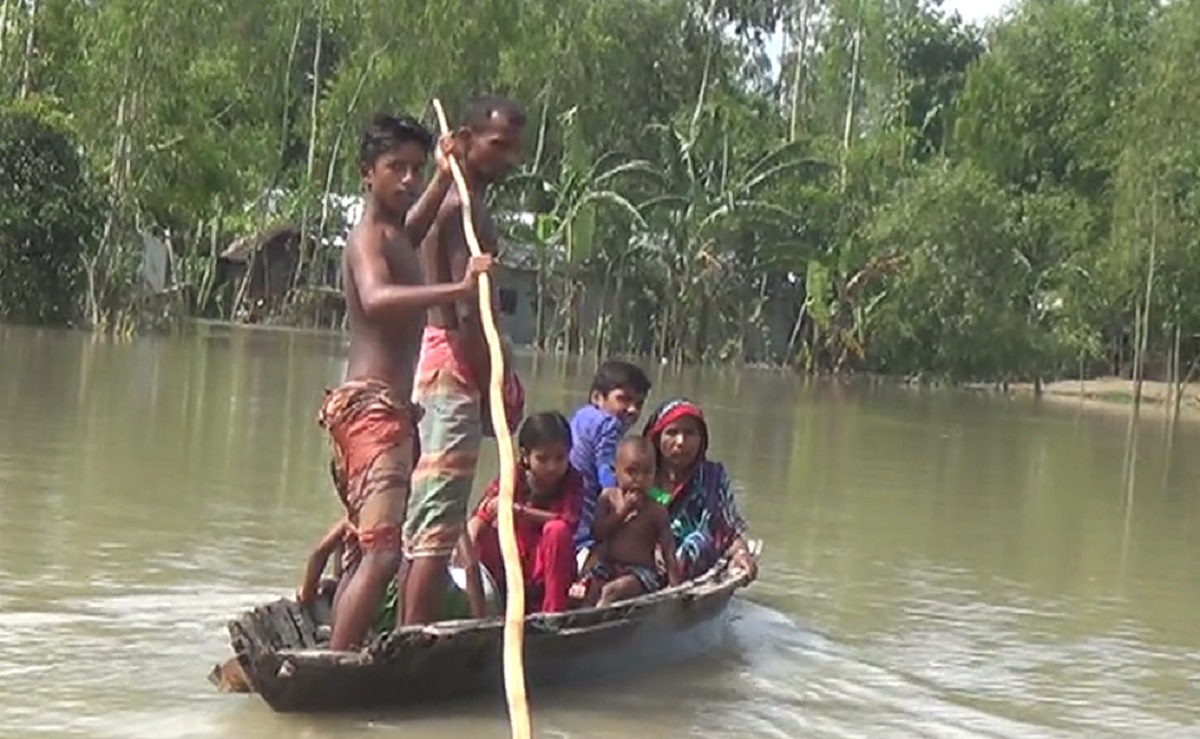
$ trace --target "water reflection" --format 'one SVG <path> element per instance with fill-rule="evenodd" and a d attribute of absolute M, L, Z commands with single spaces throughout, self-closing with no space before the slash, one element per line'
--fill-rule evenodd
<path fill-rule="evenodd" d="M 1200 603 L 1200 508 L 1194 488 L 1200 460 L 1186 452 L 1200 441 L 1196 425 L 1080 412 L 1067 406 L 964 395 L 810 383 L 771 373 L 692 370 L 676 375 L 656 366 L 653 402 L 678 393 L 702 400 L 714 431 L 714 452 L 735 470 L 747 515 L 768 545 L 762 580 L 734 612 L 727 646 L 698 664 L 589 689 L 535 693 L 535 720 L 541 736 L 622 737 L 649 732 L 663 736 L 1182 736 L 1200 721 L 1200 633 L 1193 614 Z M 130 737 L 219 736 L 356 736 L 387 731 L 415 736 L 505 736 L 502 701 L 480 701 L 443 713 L 312 718 L 275 716 L 259 701 L 212 694 L 203 674 L 227 649 L 222 622 L 239 610 L 291 589 L 306 550 L 338 512 L 327 482 L 325 446 L 313 419 L 320 392 L 342 371 L 343 340 L 338 336 L 212 328 L 193 336 L 114 343 L 86 335 L 0 327 L 0 709 L 6 731 Z M 587 393 L 589 362 L 522 358 L 532 408 L 572 409 Z M 494 455 L 485 454 L 484 476 L 494 474 Z"/>

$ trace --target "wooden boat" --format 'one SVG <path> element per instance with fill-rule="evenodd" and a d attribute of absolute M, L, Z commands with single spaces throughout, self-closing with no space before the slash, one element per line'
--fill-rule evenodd
<path fill-rule="evenodd" d="M 278 712 L 319 712 L 408 706 L 502 690 L 503 619 L 459 620 L 403 628 L 380 635 L 361 651 L 345 652 L 327 650 L 329 602 L 303 607 L 291 600 L 282 599 L 247 612 L 227 624 L 235 657 L 212 671 L 209 678 L 225 691 L 256 692 Z M 746 573 L 722 560 L 707 572 L 688 582 L 603 608 L 588 608 L 557 614 L 532 614 L 525 619 L 525 667 L 529 687 L 573 679 L 588 681 L 612 670 L 629 670 L 632 661 L 655 664 L 692 658 L 713 648 L 721 639 L 728 605 L 735 592 L 749 583 Z M 756 558 L 762 545 L 752 541 L 751 550 Z"/>

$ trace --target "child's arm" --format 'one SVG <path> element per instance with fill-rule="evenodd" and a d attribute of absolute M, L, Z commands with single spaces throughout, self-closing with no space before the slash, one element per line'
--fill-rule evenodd
<path fill-rule="evenodd" d="M 660 547 L 668 579 L 668 584 L 674 586 L 681 582 L 681 574 L 675 554 L 675 546 L 674 537 L 670 527 L 669 517 L 665 508 L 660 507 L 656 518 L 658 522 L 659 536 L 658 546 Z"/>
<path fill-rule="evenodd" d="M 598 542 L 604 542 L 619 530 L 625 522 L 627 511 L 614 501 L 619 499 L 620 491 L 614 488 L 609 488 L 601 491 L 597 501 L 595 516 L 593 520 L 592 532 L 594 539 Z"/>
<path fill-rule="evenodd" d="M 327 532 L 310 555 L 306 567 L 302 582 L 296 594 L 296 599 L 299 603 L 306 604 L 311 602 L 315 598 L 320 577 L 333 551 L 340 545 L 349 524 L 344 518 Z"/>
<path fill-rule="evenodd" d="M 553 511 L 540 509 L 520 503 L 514 503 L 513 508 L 514 514 L 540 527 L 549 522 L 560 518 L 559 514 Z"/>
<path fill-rule="evenodd" d="M 430 180 L 425 190 L 405 215 L 405 229 L 413 245 L 420 245 L 427 235 L 435 220 L 449 190 L 454 184 L 452 175 L 449 169 L 448 158 L 453 155 L 456 140 L 444 135 L 438 142 L 435 155 L 437 167 L 434 177 Z"/>
<path fill-rule="evenodd" d="M 580 523 L 584 501 L 583 479 L 573 470 L 569 469 L 561 485 L 562 504 L 558 510 L 557 517 L 565 523 L 572 531 L 576 531 Z"/>
<path fill-rule="evenodd" d="M 483 524 L 492 525 L 496 525 L 498 517 L 497 507 L 499 502 L 499 478 L 497 477 L 485 488 L 473 517 L 481 520 Z"/>
<path fill-rule="evenodd" d="M 482 519 L 487 524 L 496 525 L 498 519 L 499 491 L 499 480 L 497 477 L 484 492 L 475 516 Z M 540 509 L 520 503 L 514 503 L 512 508 L 514 515 L 540 527 L 546 523 L 559 517 L 557 513 Z"/>
<path fill-rule="evenodd" d="M 488 524 L 481 518 L 477 516 L 470 520 L 465 531 L 458 544 L 460 554 L 465 570 L 466 592 L 472 615 L 475 619 L 481 619 L 487 616 L 487 605 L 482 586 L 482 581 L 480 576 L 477 543 L 480 533 Z"/>

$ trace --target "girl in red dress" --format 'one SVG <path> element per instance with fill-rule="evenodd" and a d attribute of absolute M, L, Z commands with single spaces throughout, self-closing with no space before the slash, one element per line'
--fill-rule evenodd
<path fill-rule="evenodd" d="M 522 424 L 517 437 L 519 455 L 513 510 L 518 548 L 524 576 L 529 611 L 553 613 L 568 610 L 568 592 L 576 576 L 576 563 L 573 538 L 578 523 L 583 495 L 583 480 L 568 464 L 571 436 L 568 421 L 558 412 L 532 414 Z M 499 478 L 488 486 L 468 526 L 468 535 L 472 548 L 495 582 L 505 582 L 497 528 L 497 507 L 499 503 Z M 468 567 L 468 592 L 479 584 L 472 583 L 474 568 Z"/>

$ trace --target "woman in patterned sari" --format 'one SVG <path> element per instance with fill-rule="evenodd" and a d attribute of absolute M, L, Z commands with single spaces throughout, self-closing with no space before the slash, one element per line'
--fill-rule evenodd
<path fill-rule="evenodd" d="M 721 463 L 707 458 L 709 439 L 708 427 L 699 406 L 683 399 L 672 399 L 660 406 L 648 419 L 643 433 L 654 445 L 658 454 L 657 480 L 662 503 L 667 507 L 677 549 L 676 556 L 686 580 L 700 575 L 727 552 L 733 566 L 744 569 L 752 581 L 757 575 L 757 565 L 746 543 L 747 525 L 736 506 L 727 472 Z"/>

